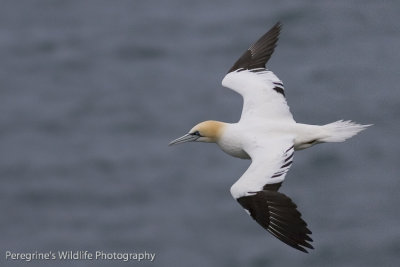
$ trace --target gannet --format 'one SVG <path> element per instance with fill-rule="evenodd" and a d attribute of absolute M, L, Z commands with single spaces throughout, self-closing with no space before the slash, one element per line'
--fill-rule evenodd
<path fill-rule="evenodd" d="M 243 99 L 243 107 L 240 119 L 237 123 L 227 123 L 213 120 L 201 122 L 195 126 L 185 135 L 172 141 L 169 145 L 191 142 L 205 142 L 216 143 L 223 151 L 232 156 L 244 159 L 251 159 L 251 164 L 244 174 L 234 183 L 230 190 L 232 195 L 254 220 L 274 236 L 288 245 L 301 251 L 308 253 L 307 249 L 313 249 L 310 231 L 293 201 L 286 195 L 278 191 L 287 173 L 293 162 L 294 151 L 305 149 L 317 144 L 331 142 L 342 142 L 370 126 L 357 124 L 351 121 L 345 121 L 341 120 L 324 125 L 313 125 L 296 123 L 287 104 L 283 83 L 275 74 L 265 67 L 275 49 L 281 29 L 281 23 L 278 22 L 239 58 L 230 69 L 222 81 L 222 85 L 242 95 Z"/>

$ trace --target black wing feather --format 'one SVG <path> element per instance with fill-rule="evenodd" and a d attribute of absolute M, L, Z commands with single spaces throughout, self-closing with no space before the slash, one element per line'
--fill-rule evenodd
<path fill-rule="evenodd" d="M 308 235 L 312 233 L 307 227 L 306 222 L 301 217 L 301 213 L 297 210 L 297 206 L 292 201 L 289 197 L 277 191 L 282 183 L 280 183 L 265 185 L 262 191 L 256 192 L 252 195 L 241 197 L 236 200 L 247 210 L 249 211 L 252 218 L 258 222 L 261 226 L 283 242 L 290 246 L 303 252 L 309 253 L 305 248 L 313 249 L 313 246 L 308 242 L 312 242 L 312 240 Z"/>
<path fill-rule="evenodd" d="M 280 22 L 277 22 L 273 27 L 256 42 L 239 58 L 228 72 L 228 73 L 242 68 L 252 70 L 250 69 L 265 68 L 266 64 L 270 58 L 275 48 L 280 34 L 280 30 L 282 26 Z"/>

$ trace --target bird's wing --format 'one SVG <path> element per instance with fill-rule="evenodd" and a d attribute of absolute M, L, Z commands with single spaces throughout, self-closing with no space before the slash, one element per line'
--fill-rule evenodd
<path fill-rule="evenodd" d="M 269 31 L 262 36 L 259 40 L 249 47 L 241 57 L 234 64 L 229 71 L 230 72 L 240 69 L 251 69 L 264 68 L 266 63 L 267 63 L 273 53 L 280 34 L 280 30 L 282 26 L 280 22 L 277 22 Z"/>
<path fill-rule="evenodd" d="M 252 159 L 251 165 L 238 181 L 231 188 L 231 192 L 233 196 L 250 215 L 256 221 L 266 230 L 286 244 L 303 252 L 307 252 L 305 248 L 313 248 L 311 244 L 312 240 L 309 235 L 311 233 L 296 206 L 290 198 L 278 191 L 292 163 L 294 151 L 293 141 L 286 139 L 280 139 L 278 140 L 271 140 L 261 143 L 257 142 L 247 147 L 246 151 Z"/>
<path fill-rule="evenodd" d="M 294 121 L 285 98 L 284 88 L 281 80 L 265 67 L 275 48 L 280 32 L 281 24 L 277 23 L 242 55 L 235 63 L 223 80 L 222 85 L 235 91 L 242 95 L 244 100 L 242 115 L 241 120 L 251 119 L 276 120 L 287 120 Z"/>

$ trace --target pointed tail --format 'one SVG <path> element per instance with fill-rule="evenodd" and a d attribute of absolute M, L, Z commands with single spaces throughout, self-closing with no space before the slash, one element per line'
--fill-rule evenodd
<path fill-rule="evenodd" d="M 364 130 L 368 127 L 372 125 L 373 124 L 367 125 L 363 125 L 355 123 L 349 120 L 347 121 L 340 120 L 329 124 L 323 125 L 322 128 L 325 133 L 324 137 L 319 139 L 318 141 L 325 142 L 342 142 L 352 137 L 360 132 Z"/>

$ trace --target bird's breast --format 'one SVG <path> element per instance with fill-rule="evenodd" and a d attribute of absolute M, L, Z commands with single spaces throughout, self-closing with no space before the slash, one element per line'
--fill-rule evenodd
<path fill-rule="evenodd" d="M 223 151 L 232 156 L 235 157 L 243 159 L 250 159 L 250 157 L 242 148 L 237 146 L 227 145 L 224 146 L 220 145 L 220 147 Z"/>
<path fill-rule="evenodd" d="M 227 129 L 221 137 L 217 142 L 217 143 L 221 149 L 222 150 L 226 153 L 234 157 L 245 159 L 250 159 L 250 157 L 243 148 L 242 142 L 244 137 L 243 136 L 240 131 L 236 131 L 235 128 L 231 127 L 229 128 L 231 129 Z"/>

